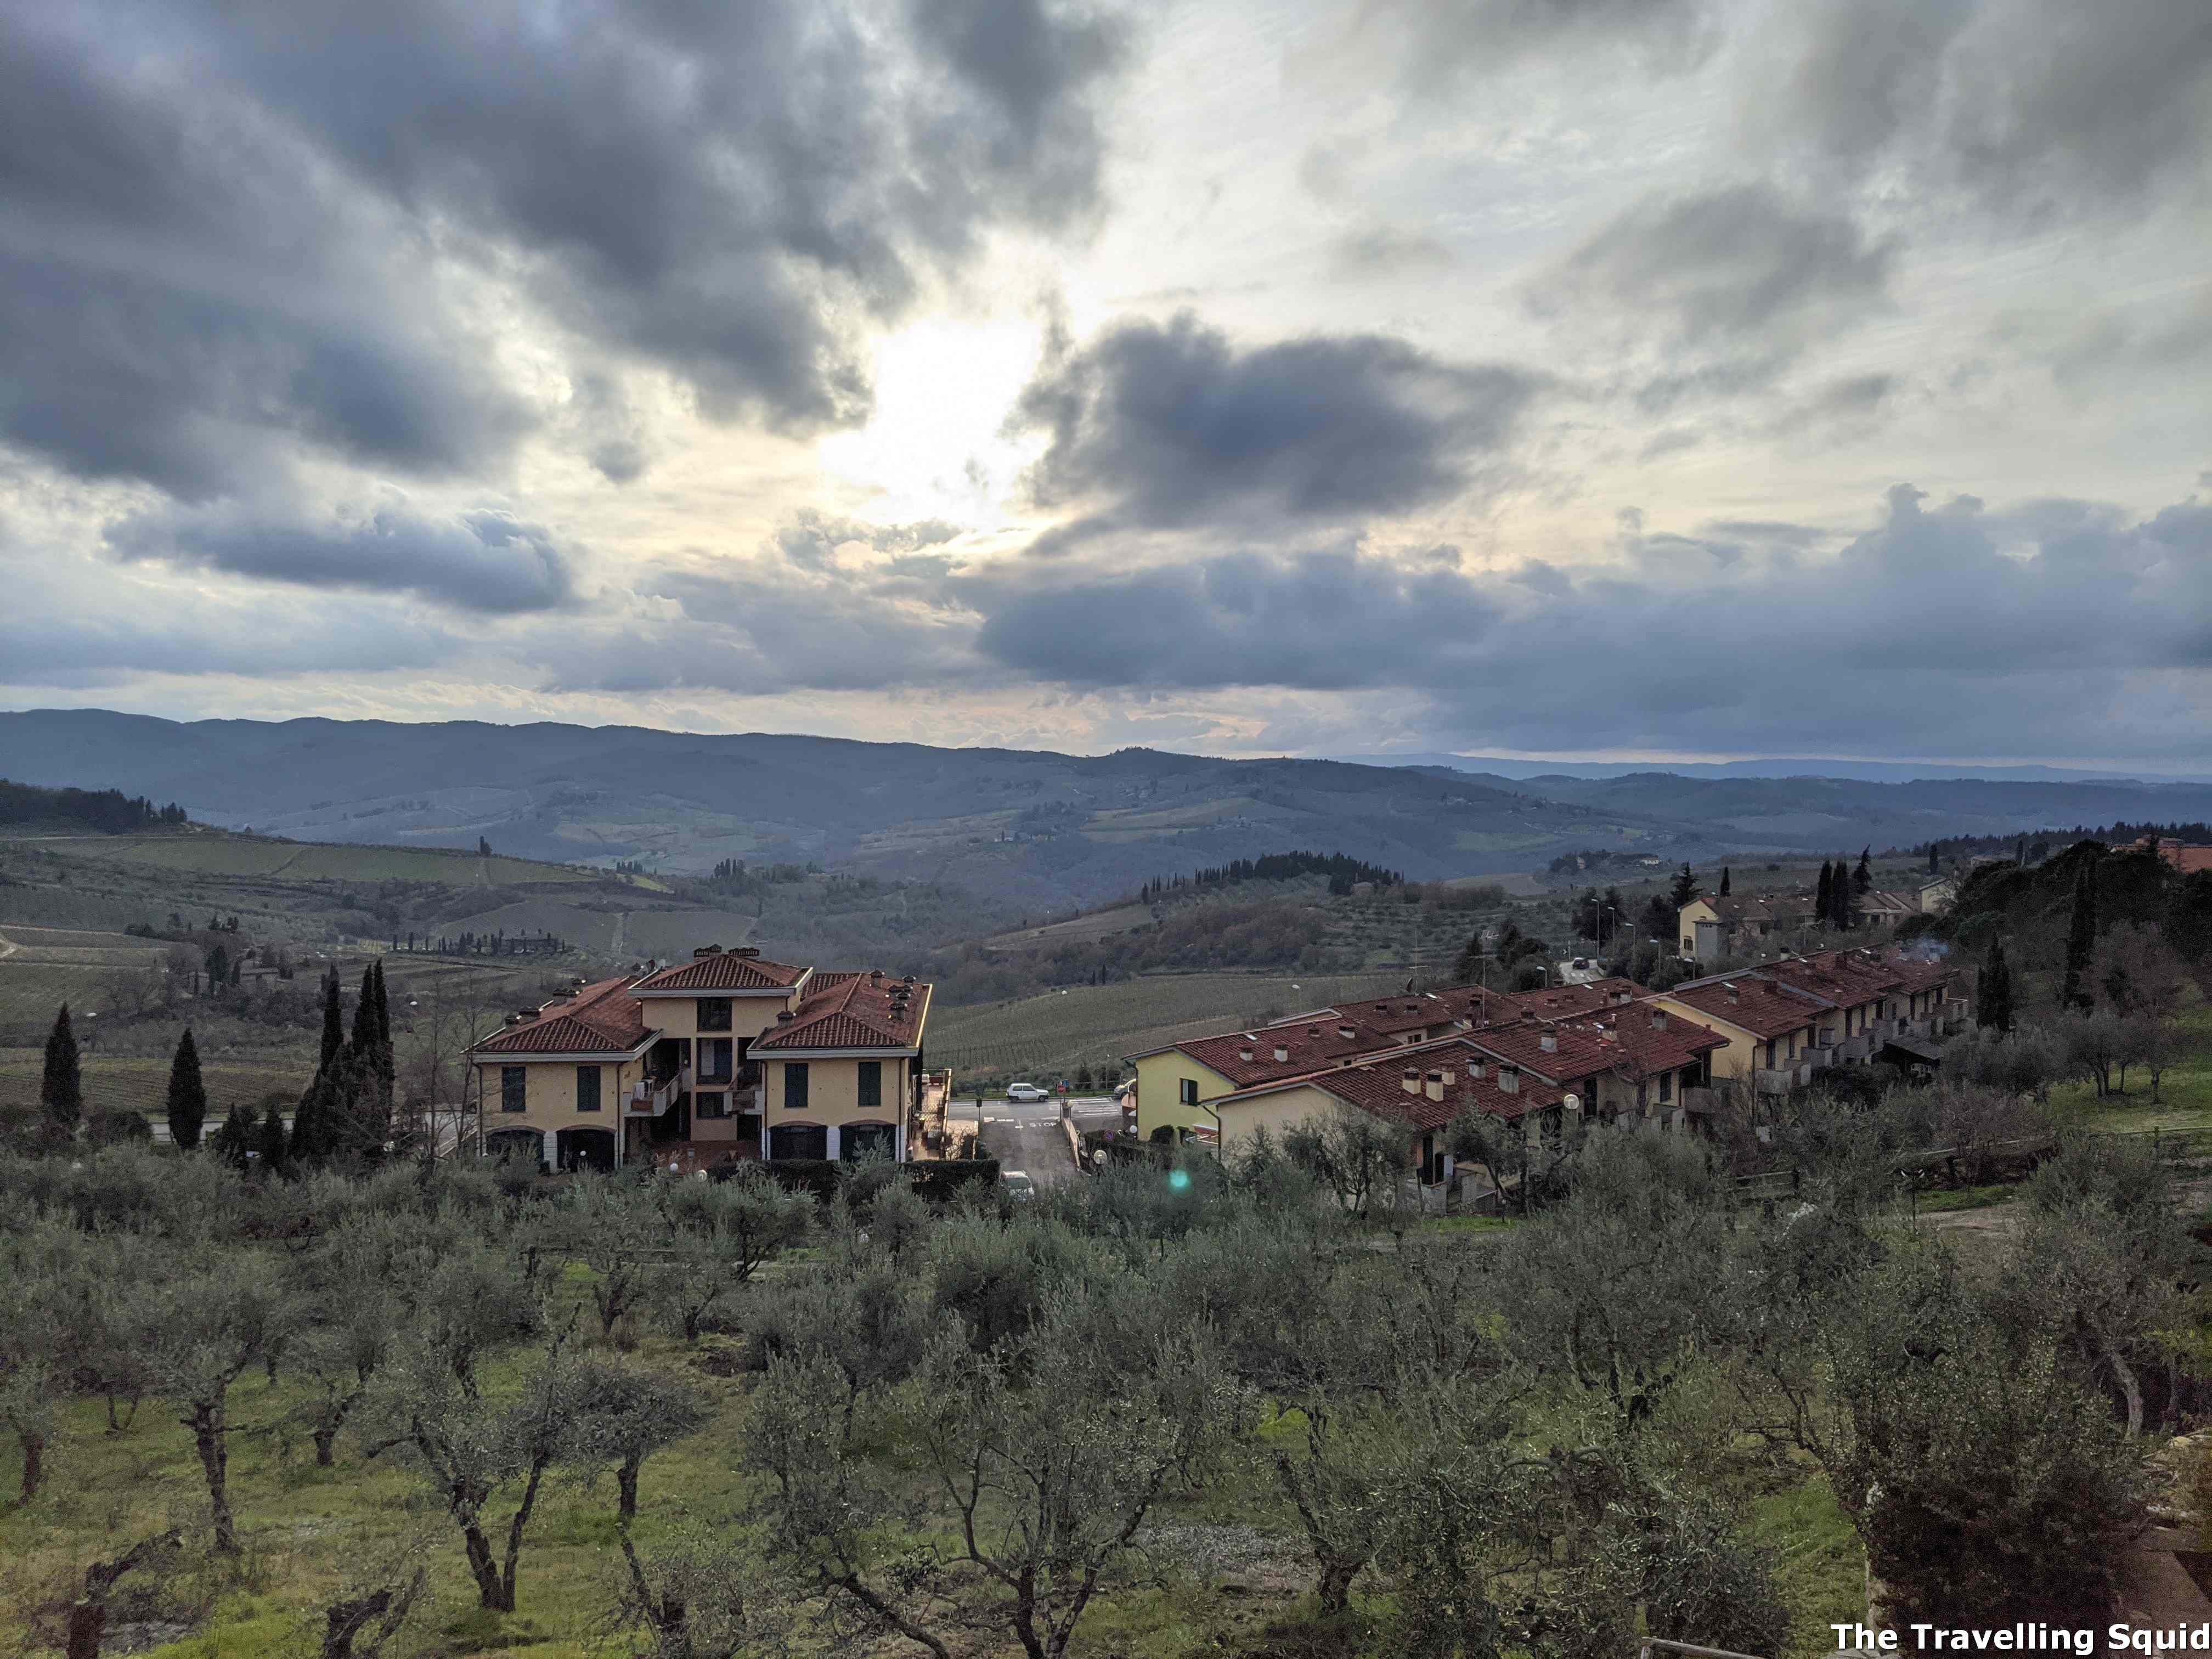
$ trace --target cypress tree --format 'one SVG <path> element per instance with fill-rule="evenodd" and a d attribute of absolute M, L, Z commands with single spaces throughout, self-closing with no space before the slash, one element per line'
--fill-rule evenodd
<path fill-rule="evenodd" d="M 374 988 L 374 969 L 373 964 L 363 970 L 349 1038 L 346 1046 L 356 1058 L 374 1054 L 378 1046 L 378 1035 Z"/>
<path fill-rule="evenodd" d="M 1718 893 L 1720 896 L 1729 896 L 1731 891 L 1730 873 L 1729 866 L 1723 866 L 1719 884 Z"/>
<path fill-rule="evenodd" d="M 256 1145 L 259 1125 L 252 1109 L 242 1104 L 234 1104 L 222 1124 L 209 1139 L 210 1150 L 222 1161 L 242 1172 L 248 1167 L 249 1153 Z"/>
<path fill-rule="evenodd" d="M 1936 876 L 1941 874 L 1940 853 L 1940 843 L 1932 840 L 1929 845 L 1927 866 L 1928 873 L 1931 876 Z"/>
<path fill-rule="evenodd" d="M 68 1005 L 62 1004 L 45 1046 L 40 1097 L 41 1110 L 49 1129 L 64 1137 L 75 1137 L 82 1117 L 82 1091 L 80 1058 L 70 1023 Z"/>
<path fill-rule="evenodd" d="M 208 1107 L 201 1066 L 191 1030 L 186 1027 L 175 1050 L 167 1093 L 167 1115 L 171 1141 L 185 1152 L 198 1148 Z"/>
<path fill-rule="evenodd" d="M 1993 938 L 1986 957 L 1976 977 L 1976 1018 L 1978 1026 L 1994 1029 L 2002 1035 L 2011 1031 L 2014 1022 L 2014 994 L 2009 968 L 2000 939 Z"/>
<path fill-rule="evenodd" d="M 259 1128 L 258 1146 L 264 1172 L 272 1175 L 283 1174 L 289 1164 L 281 1100 L 270 1099 Z"/>
<path fill-rule="evenodd" d="M 322 1028 L 318 1075 L 331 1069 L 343 1043 L 343 1024 L 337 970 L 334 966 L 325 976 Z"/>
<path fill-rule="evenodd" d="M 1815 905 L 1817 919 L 1822 926 L 1832 926 L 1834 915 L 1833 896 L 1833 870 L 1830 862 L 1823 860 L 1818 880 Z"/>
<path fill-rule="evenodd" d="M 1844 860 L 1840 856 L 1835 860 L 1832 892 L 1834 926 L 1839 930 L 1847 931 L 1855 925 L 1856 906 L 1850 872 Z"/>
<path fill-rule="evenodd" d="M 2097 902 L 2094 864 L 2085 859 L 2077 877 L 2069 921 L 2061 1001 L 2063 1006 L 2088 1011 L 2093 1002 L 2088 981 L 2097 933 Z"/>
<path fill-rule="evenodd" d="M 1870 846 L 1863 849 L 1853 872 L 1853 886 L 1856 891 L 1863 893 L 1871 889 Z"/>

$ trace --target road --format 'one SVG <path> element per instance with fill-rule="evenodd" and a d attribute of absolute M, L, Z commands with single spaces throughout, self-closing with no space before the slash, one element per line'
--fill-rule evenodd
<path fill-rule="evenodd" d="M 1024 1170 L 1039 1188 L 1054 1185 L 1076 1178 L 1078 1173 L 1060 1120 L 1060 1102 L 1016 1103 L 991 1098 L 981 1103 L 982 1154 L 999 1159 L 1002 1171 Z M 1121 1111 L 1110 1098 L 1101 1097 L 1072 1097 L 1067 1103 L 1078 1129 L 1113 1127 L 1121 1122 Z M 963 1127 L 977 1122 L 977 1103 L 972 1098 L 952 1101 L 948 1107 L 948 1123 Z"/>

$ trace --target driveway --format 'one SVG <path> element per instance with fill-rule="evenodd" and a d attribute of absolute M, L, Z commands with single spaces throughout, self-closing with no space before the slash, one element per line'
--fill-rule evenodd
<path fill-rule="evenodd" d="M 1002 1170 L 1025 1171 L 1038 1187 L 1054 1186 L 1076 1178 L 1078 1173 L 1061 1122 L 1059 1102 L 1016 1103 L 993 1098 L 981 1103 L 981 1144 L 984 1155 L 998 1158 Z M 1079 1129 L 1119 1121 L 1119 1111 L 1111 1100 L 1103 1097 L 1075 1097 L 1067 1102 Z M 977 1109 L 972 1098 L 951 1103 L 948 1115 L 953 1124 L 974 1123 Z"/>

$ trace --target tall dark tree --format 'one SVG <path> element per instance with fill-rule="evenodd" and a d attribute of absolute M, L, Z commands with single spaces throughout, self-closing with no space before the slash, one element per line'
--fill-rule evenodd
<path fill-rule="evenodd" d="M 1849 930 L 1855 925 L 1856 912 L 1856 898 L 1850 870 L 1844 860 L 1840 856 L 1835 860 L 1832 888 L 1832 922 L 1838 930 Z"/>
<path fill-rule="evenodd" d="M 323 1018 L 318 1074 L 327 1072 L 334 1063 L 344 1042 L 344 1029 L 337 974 L 334 966 L 325 978 Z"/>
<path fill-rule="evenodd" d="M 1927 870 L 1930 877 L 1941 874 L 1940 842 L 1931 840 L 1928 850 Z"/>
<path fill-rule="evenodd" d="M 48 1128 L 63 1136 L 75 1136 L 82 1118 L 82 1085 L 79 1052 L 71 1026 L 68 1005 L 62 1004 L 45 1046 L 40 1097 L 41 1112 Z"/>
<path fill-rule="evenodd" d="M 230 981 L 230 955 L 223 945 L 216 944 L 209 950 L 206 957 L 206 969 L 209 983 L 211 988 L 227 986 Z"/>
<path fill-rule="evenodd" d="M 1854 869 L 1852 881 L 1854 890 L 1861 894 L 1871 890 L 1873 878 L 1870 864 L 1870 846 L 1863 849 L 1862 854 Z"/>
<path fill-rule="evenodd" d="M 1816 890 L 1815 908 L 1817 917 L 1822 926 L 1832 926 L 1834 919 L 1834 871 L 1832 863 L 1824 860 L 1820 872 Z"/>
<path fill-rule="evenodd" d="M 1691 902 L 1697 896 L 1698 884 L 1691 866 L 1686 861 L 1674 878 L 1671 896 L 1674 908 L 1678 910 Z"/>
<path fill-rule="evenodd" d="M 268 1102 L 265 1114 L 259 1127 L 258 1146 L 264 1172 L 272 1175 L 283 1173 L 290 1163 L 281 1100 L 273 1098 Z"/>
<path fill-rule="evenodd" d="M 207 1112 L 207 1100 L 201 1066 L 191 1030 L 186 1027 L 174 1053 L 167 1092 L 167 1118 L 172 1143 L 187 1152 L 198 1147 Z"/>
<path fill-rule="evenodd" d="M 209 1139 L 209 1148 L 213 1154 L 241 1172 L 248 1167 L 250 1154 L 256 1146 L 261 1126 L 251 1109 L 241 1103 L 234 1105 L 222 1123 Z"/>
<path fill-rule="evenodd" d="M 1724 866 L 1721 874 L 1718 890 L 1718 895 L 1724 897 L 1731 895 L 1731 879 L 1729 868 Z"/>
<path fill-rule="evenodd" d="M 1978 1026 L 1993 1029 L 2002 1034 L 2011 1031 L 2015 1019 L 2014 998 L 2011 974 L 2001 938 L 1993 938 L 1987 955 L 1976 977 L 1976 1020 Z"/>
<path fill-rule="evenodd" d="M 2065 1007 L 2087 1012 L 2094 1002 L 2089 975 L 2097 939 L 2097 901 L 2095 863 L 2084 858 L 2076 880 L 2069 925 L 2061 1001 Z"/>

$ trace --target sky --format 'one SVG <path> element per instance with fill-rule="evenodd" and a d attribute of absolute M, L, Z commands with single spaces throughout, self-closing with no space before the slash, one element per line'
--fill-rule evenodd
<path fill-rule="evenodd" d="M 368 7 L 228 0 L 0 1 L 0 707 L 106 707 L 168 716 L 574 721 L 1056 749 L 1689 758 L 1778 755 L 2212 767 L 2212 5 L 2188 0 L 398 0 Z"/>

